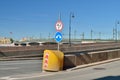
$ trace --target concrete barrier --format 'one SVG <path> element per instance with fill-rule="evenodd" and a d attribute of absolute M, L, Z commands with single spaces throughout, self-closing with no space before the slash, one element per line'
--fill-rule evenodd
<path fill-rule="evenodd" d="M 81 65 L 88 64 L 92 63 L 99 62 L 112 59 L 119 58 L 120 56 L 120 49 L 115 49 L 117 50 L 108 50 L 102 51 L 92 52 L 78 53 L 69 55 L 65 55 L 64 60 L 64 69 L 66 69 L 74 67 Z"/>
<path fill-rule="evenodd" d="M 46 46 L 31 46 L 25 47 L 27 46 L 17 47 L 0 47 L 0 57 L 6 57 L 17 56 L 30 55 L 39 55 L 37 54 L 42 55 L 43 55 L 43 52 L 45 48 L 50 49 L 54 49 L 52 48 L 56 46 L 52 45 L 54 46 L 48 46 L 50 45 Z"/>
<path fill-rule="evenodd" d="M 42 52 L 44 51 L 36 50 L 28 50 L 24 51 L 15 51 L 5 52 L 1 52 L 0 50 L 0 57 L 8 57 L 17 56 L 21 56 L 28 55 L 26 56 L 35 55 L 40 55 L 38 56 L 42 55 Z"/>
<path fill-rule="evenodd" d="M 75 60 L 76 56 L 74 55 L 65 55 L 64 58 L 63 69 L 66 69 L 71 68 L 76 66 L 76 60 L 75 62 L 76 58 Z"/>

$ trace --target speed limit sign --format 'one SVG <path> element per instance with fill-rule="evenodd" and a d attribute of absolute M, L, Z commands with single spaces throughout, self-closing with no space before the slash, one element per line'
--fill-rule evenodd
<path fill-rule="evenodd" d="M 61 31 L 63 29 L 63 25 L 61 21 L 60 20 L 58 21 L 57 22 L 55 26 L 57 31 Z"/>

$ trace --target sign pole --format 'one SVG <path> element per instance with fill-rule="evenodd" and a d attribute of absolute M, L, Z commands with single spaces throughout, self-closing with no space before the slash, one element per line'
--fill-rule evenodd
<path fill-rule="evenodd" d="M 60 50 L 59 47 L 60 49 L 59 43 L 58 41 L 58 51 Z"/>

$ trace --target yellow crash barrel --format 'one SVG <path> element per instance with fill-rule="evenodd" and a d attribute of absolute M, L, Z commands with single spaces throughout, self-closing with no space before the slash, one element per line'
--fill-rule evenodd
<path fill-rule="evenodd" d="M 44 51 L 43 62 L 43 70 L 46 71 L 58 71 L 63 70 L 63 62 L 64 56 L 63 52 L 56 50 L 46 50 Z"/>

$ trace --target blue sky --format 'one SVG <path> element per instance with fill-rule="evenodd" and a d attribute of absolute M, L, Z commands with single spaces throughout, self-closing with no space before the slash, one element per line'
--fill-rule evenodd
<path fill-rule="evenodd" d="M 15 39 L 20 39 L 24 37 L 34 37 L 36 38 L 41 36 L 43 38 L 48 38 L 49 34 L 50 34 L 52 38 L 56 32 L 55 26 L 57 19 L 58 21 L 59 13 L 61 13 L 61 19 L 64 25 L 62 32 L 62 33 L 66 35 L 63 37 L 67 37 L 69 24 L 69 16 L 70 12 L 74 13 L 75 18 L 73 19 L 72 20 L 71 27 L 72 25 L 72 34 L 74 35 L 75 30 L 76 32 L 76 37 L 80 39 L 80 35 L 84 32 L 85 34 L 85 38 L 90 38 L 90 34 L 91 28 L 94 32 L 94 35 L 93 33 L 94 38 L 98 38 L 98 33 L 101 32 L 102 34 L 101 38 L 112 38 L 112 35 L 113 27 L 115 27 L 115 22 L 120 20 L 120 0 L 0 0 L 0 36 L 11 37 L 12 37 Z M 118 26 L 118 30 L 120 30 L 119 25 Z M 12 34 L 9 33 L 12 32 Z"/>

